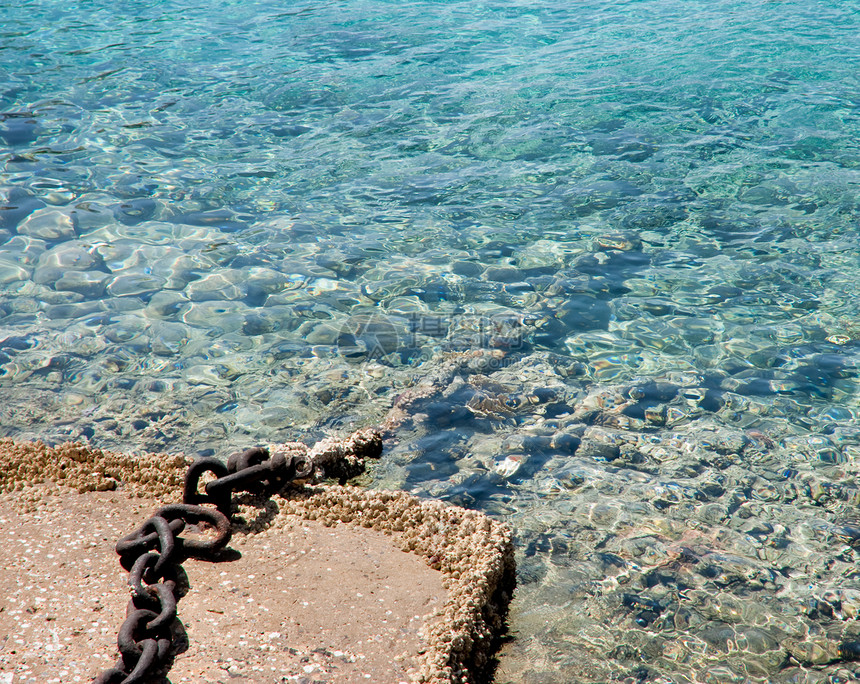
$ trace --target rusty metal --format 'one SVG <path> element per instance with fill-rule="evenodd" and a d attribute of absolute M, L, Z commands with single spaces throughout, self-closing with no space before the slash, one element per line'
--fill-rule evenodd
<path fill-rule="evenodd" d="M 154 582 L 160 578 L 154 577 L 152 573 L 147 573 L 151 565 L 153 568 L 160 558 L 159 554 L 152 552 L 148 552 L 137 559 L 130 570 L 129 575 L 128 583 L 134 591 L 134 595 L 145 599 L 150 593 L 142 586 L 146 575 L 148 582 Z"/>
<path fill-rule="evenodd" d="M 268 463 L 264 463 L 250 466 L 244 470 L 233 473 L 208 483 L 205 490 L 214 497 L 219 497 L 224 490 L 231 491 L 244 491 L 258 493 L 264 489 L 264 485 L 269 483 L 274 474 Z"/>
<path fill-rule="evenodd" d="M 157 629 L 151 628 L 151 623 L 156 616 L 155 612 L 145 609 L 134 609 L 128 614 L 127 618 L 120 628 L 117 641 L 122 663 L 131 669 L 123 684 L 145 681 L 144 677 L 151 675 L 151 671 L 166 660 L 170 650 L 171 642 L 169 626 L 162 626 Z"/>
<path fill-rule="evenodd" d="M 124 670 L 122 660 L 116 666 L 104 671 L 94 679 L 93 684 L 122 684 L 127 679 L 128 675 Z"/>
<path fill-rule="evenodd" d="M 180 564 L 188 557 L 212 557 L 229 543 L 232 533 L 229 517 L 232 506 L 232 494 L 238 491 L 257 492 L 279 489 L 294 478 L 305 479 L 313 473 L 314 465 L 308 457 L 276 453 L 270 456 L 268 450 L 256 447 L 231 455 L 226 465 L 215 458 L 198 459 L 186 471 L 182 503 L 166 505 L 160 508 L 136 530 L 122 537 L 115 546 L 122 566 L 130 572 L 128 582 L 134 594 L 127 607 L 127 617 L 120 628 L 117 643 L 121 658 L 114 666 L 104 671 L 94 680 L 94 684 L 135 684 L 152 681 L 166 665 L 172 646 L 172 628 L 177 618 L 177 576 Z M 216 477 L 200 491 L 200 479 L 206 472 Z"/>
<path fill-rule="evenodd" d="M 295 468 L 295 479 L 306 479 L 312 477 L 314 470 L 314 464 L 311 458 L 305 455 L 294 456 L 293 461 Z"/>
<path fill-rule="evenodd" d="M 217 478 L 223 477 L 231 472 L 225 464 L 215 458 L 203 458 L 192 463 L 185 475 L 183 497 L 183 502 L 189 504 L 198 504 L 211 503 L 228 516 L 230 506 L 229 493 L 223 494 L 221 499 L 216 499 L 208 493 L 204 494 L 199 491 L 199 481 L 204 474 L 211 473 Z"/>
<path fill-rule="evenodd" d="M 136 556 L 154 547 L 159 541 L 159 533 L 157 530 L 149 533 L 144 533 L 146 522 L 141 527 L 125 536 L 120 539 L 115 547 L 117 552 L 120 556 Z M 176 518 L 168 523 L 171 532 L 174 537 L 182 532 L 185 526 L 185 521 L 180 518 Z"/>
<path fill-rule="evenodd" d="M 157 610 L 159 614 L 148 623 L 149 629 L 155 629 L 163 624 L 170 625 L 177 613 L 176 583 L 171 580 L 148 586 L 146 597 L 139 595 L 136 591 L 127 608 L 127 612 L 137 609 Z"/>
<path fill-rule="evenodd" d="M 268 449 L 260 447 L 255 447 L 243 451 L 232 454 L 228 457 L 227 466 L 230 473 L 235 473 L 248 467 L 262 463 L 270 458 Z"/>
<path fill-rule="evenodd" d="M 141 654 L 136 663 L 122 684 L 137 684 L 151 682 L 151 673 L 166 657 L 169 651 L 171 643 L 170 639 L 164 638 L 157 641 L 153 639 L 147 639 L 142 642 Z"/>
<path fill-rule="evenodd" d="M 146 520 L 139 530 L 141 537 L 148 537 L 147 530 L 152 529 L 157 536 L 157 540 L 160 547 L 160 551 L 153 571 L 157 576 L 174 555 L 177 549 L 175 534 L 171 528 L 168 521 L 157 515 Z M 121 557 L 128 554 L 127 547 L 129 545 L 121 540 L 117 543 L 116 550 Z M 182 528 L 184 528 L 184 520 L 183 523 Z"/>
<path fill-rule="evenodd" d="M 183 553 L 195 557 L 206 557 L 226 546 L 232 536 L 232 530 L 229 519 L 226 514 L 217 509 L 212 509 L 199 505 L 184 503 L 180 504 L 171 504 L 158 509 L 155 515 L 160 516 L 168 521 L 180 517 L 187 523 L 195 524 L 205 523 L 214 528 L 217 533 L 215 539 L 205 540 L 198 540 L 181 537 L 177 538 Z"/>
<path fill-rule="evenodd" d="M 150 629 L 149 622 L 158 616 L 154 611 L 134 608 L 127 616 L 118 633 L 118 649 L 124 661 L 136 663 L 143 653 L 144 641 L 158 641 L 157 636 L 142 636 L 148 633 L 157 633 Z"/>

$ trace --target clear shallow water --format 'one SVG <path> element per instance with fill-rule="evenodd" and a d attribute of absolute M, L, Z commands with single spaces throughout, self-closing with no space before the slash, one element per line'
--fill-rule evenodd
<path fill-rule="evenodd" d="M 20 438 L 81 439 L 109 448 L 227 454 L 234 447 L 383 423 L 389 427 L 388 455 L 373 476 L 376 486 L 399 486 L 481 508 L 510 521 L 518 532 L 520 583 L 498 682 L 811 682 L 856 680 L 850 654 L 857 639 L 857 426 L 860 50 L 857 2 L 645 2 L 565 3 L 194 3 L 20 3 L 0 8 L 0 159 L 0 389 L 0 432 Z"/>

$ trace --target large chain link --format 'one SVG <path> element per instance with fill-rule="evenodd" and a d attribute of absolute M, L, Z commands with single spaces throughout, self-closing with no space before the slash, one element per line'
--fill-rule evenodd
<path fill-rule="evenodd" d="M 274 493 L 293 480 L 311 477 L 314 467 L 313 462 L 307 455 L 275 453 L 271 455 L 265 448 L 254 448 L 231 455 L 226 465 L 216 458 L 199 459 L 190 466 L 185 476 L 183 503 L 162 506 L 135 531 L 121 538 L 115 547 L 122 565 L 129 573 L 128 581 L 133 594 L 118 634 L 118 647 L 121 657 L 113 667 L 104 671 L 94 680 L 94 684 L 135 684 L 151 681 L 155 673 L 167 668 L 175 640 L 179 579 L 182 562 L 188 558 L 213 558 L 228 544 L 232 533 L 230 517 L 233 492 Z M 192 538 L 178 536 L 193 528 L 199 531 L 205 528 L 214 529 L 214 534 Z M 215 476 L 200 492 L 200 479 L 207 472 Z"/>

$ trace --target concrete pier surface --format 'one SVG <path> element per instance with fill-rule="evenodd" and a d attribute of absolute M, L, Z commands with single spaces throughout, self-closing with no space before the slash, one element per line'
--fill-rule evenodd
<path fill-rule="evenodd" d="M 188 586 L 178 605 L 178 623 L 165 682 L 377 682 L 482 682 L 492 677 L 491 660 L 513 586 L 513 562 L 509 530 L 479 513 L 418 499 L 402 492 L 384 492 L 337 485 L 288 487 L 272 497 L 237 495 L 233 505 L 231 552 L 216 562 L 188 558 L 182 565 Z M 114 549 L 117 539 L 139 527 L 161 504 L 181 501 L 181 482 L 188 460 L 180 456 L 115 454 L 69 444 L 57 447 L 0 440 L 0 526 L 5 532 L 0 554 L 0 673 L 11 682 L 88 682 L 118 659 L 116 638 L 131 593 Z"/>

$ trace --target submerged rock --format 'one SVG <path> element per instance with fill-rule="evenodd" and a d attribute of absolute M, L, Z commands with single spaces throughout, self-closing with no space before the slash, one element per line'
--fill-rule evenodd
<path fill-rule="evenodd" d="M 40 239 L 49 240 L 69 239 L 76 237 L 75 224 L 72 216 L 68 211 L 52 208 L 42 208 L 34 211 L 17 226 L 18 234 Z"/>

